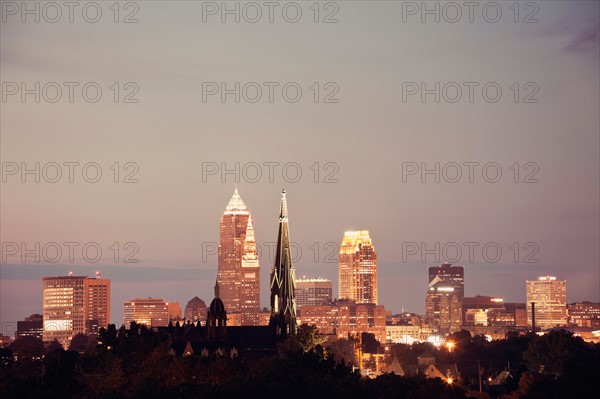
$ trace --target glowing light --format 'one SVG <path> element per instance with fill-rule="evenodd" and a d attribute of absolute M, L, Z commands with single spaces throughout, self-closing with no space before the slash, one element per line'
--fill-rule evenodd
<path fill-rule="evenodd" d="M 450 341 L 446 343 L 446 347 L 447 347 L 450 353 L 451 353 L 454 347 L 455 347 L 455 343 L 451 341 Z"/>
<path fill-rule="evenodd" d="M 447 379 L 448 384 L 452 384 L 453 383 L 453 379 L 451 377 Z"/>

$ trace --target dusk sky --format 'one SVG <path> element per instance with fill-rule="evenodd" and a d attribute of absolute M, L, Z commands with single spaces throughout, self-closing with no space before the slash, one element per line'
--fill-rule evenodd
<path fill-rule="evenodd" d="M 346 230 L 369 229 L 378 258 L 379 302 L 392 311 L 424 312 L 428 268 L 448 259 L 406 253 L 413 243 L 433 249 L 438 242 L 452 258 L 452 243 L 458 243 L 463 256 L 452 263 L 465 265 L 465 295 L 498 295 L 509 301 L 525 302 L 525 282 L 547 274 L 567 281 L 567 301 L 600 301 L 600 99 L 599 2 L 538 1 L 539 10 L 521 8 L 517 24 L 509 2 L 499 2 L 503 16 L 495 23 L 486 21 L 479 6 L 471 23 L 466 15 L 454 23 L 410 14 L 405 1 L 337 1 L 337 8 L 320 9 L 318 24 L 308 2 L 299 2 L 303 17 L 296 23 L 286 22 L 279 6 L 270 24 L 266 8 L 259 22 L 221 22 L 221 14 L 203 16 L 203 2 L 136 2 L 139 9 L 121 9 L 117 24 L 109 2 L 101 2 L 103 15 L 98 23 L 85 22 L 78 8 L 70 24 L 67 9 L 58 23 L 25 21 L 3 8 L 0 41 L 2 93 L 0 135 L 2 168 L 1 211 L 0 321 L 5 334 L 13 323 L 33 313 L 42 313 L 42 277 L 72 273 L 92 277 L 97 270 L 111 280 L 111 322 L 123 323 L 123 301 L 136 297 L 159 297 L 185 305 L 195 295 L 210 303 L 217 271 L 217 254 L 212 251 L 219 238 L 219 219 L 236 187 L 252 214 L 257 242 L 261 248 L 261 307 L 268 306 L 268 276 L 274 261 L 267 251 L 277 237 L 280 191 L 287 190 L 291 239 L 303 251 L 293 262 L 298 276 L 331 278 L 337 298 L 337 249 Z M 62 246 L 62 257 L 53 263 L 6 252 L 11 243 L 43 246 L 55 242 Z M 224 81 L 229 89 L 257 81 L 263 97 L 254 104 L 255 85 L 236 103 L 233 95 L 206 94 Z M 52 104 L 56 89 L 51 84 L 36 103 L 33 94 L 21 98 L 22 82 L 29 88 L 57 81 L 63 96 Z M 94 241 L 102 250 L 102 258 L 94 263 L 83 258 L 81 247 Z M 96 183 L 87 182 L 82 175 L 83 164 L 97 163 L 103 174 Z M 85 101 L 81 88 L 92 81 L 103 90 L 96 103 Z M 447 89 L 436 103 L 435 95 L 407 94 L 410 88 L 434 88 L 436 82 Z M 286 101 L 281 87 L 291 82 L 290 97 L 298 85 L 303 91 L 297 102 Z M 433 169 L 440 162 L 440 181 L 432 175 L 409 174 L 413 167 Z M 31 174 L 22 182 L 21 167 L 32 169 L 40 162 L 40 183 Z M 136 263 L 124 263 L 122 258 L 137 246 Z M 233 173 L 221 176 L 222 167 L 232 170 L 240 163 L 239 182 Z M 71 262 L 65 242 L 79 242 Z M 66 163 L 79 162 L 70 183 Z M 62 177 L 53 183 L 54 163 L 61 165 Z M 72 103 L 65 82 L 77 82 Z M 474 99 L 469 102 L 466 82 L 474 82 Z M 265 82 L 276 82 L 272 103 Z M 488 101 L 498 86 L 503 91 L 497 102 Z M 478 162 L 470 183 L 467 163 Z M 121 23 L 133 10 L 138 23 Z M 461 165 L 462 177 L 453 183 L 456 164 Z M 116 242 L 121 249 L 116 263 L 111 245 Z M 278 162 L 271 182 L 267 165 Z M 462 88 L 462 97 L 453 104 L 456 86 Z M 475 243 L 473 260 L 465 243 Z M 88 168 L 87 179 L 94 180 L 95 168 Z M 494 262 L 494 248 L 501 248 L 502 255 Z M 337 23 L 321 22 L 330 13 Z M 537 23 L 522 23 L 530 13 Z M 261 166 L 262 178 L 256 178 L 256 165 Z M 124 103 L 127 94 L 138 103 Z M 493 184 L 498 169 L 503 175 Z"/>

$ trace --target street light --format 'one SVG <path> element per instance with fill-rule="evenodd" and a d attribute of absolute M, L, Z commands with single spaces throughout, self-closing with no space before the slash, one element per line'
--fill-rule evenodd
<path fill-rule="evenodd" d="M 446 343 L 446 345 L 449 351 L 449 353 L 452 353 L 453 348 L 455 347 L 455 343 L 451 341 L 450 341 Z"/>

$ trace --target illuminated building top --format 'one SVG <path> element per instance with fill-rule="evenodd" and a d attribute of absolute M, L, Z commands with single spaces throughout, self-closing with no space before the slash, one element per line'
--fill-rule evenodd
<path fill-rule="evenodd" d="M 249 213 L 247 208 L 245 204 L 241 198 L 238 192 L 237 188 L 236 188 L 233 195 L 230 200 L 226 207 L 225 214 L 233 214 L 248 215 Z"/>

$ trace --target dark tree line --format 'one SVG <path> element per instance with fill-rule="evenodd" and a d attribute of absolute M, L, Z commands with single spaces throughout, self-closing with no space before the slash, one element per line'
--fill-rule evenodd
<path fill-rule="evenodd" d="M 351 365 L 357 361 L 353 350 L 355 342 L 349 339 L 326 345 L 310 326 L 301 326 L 296 337 L 280 345 L 277 355 L 261 359 L 203 357 L 198 355 L 177 358 L 171 350 L 172 342 L 169 334 L 155 332 L 134 323 L 129 330 L 112 325 L 100 332 L 98 337 L 76 336 L 67 351 L 56 342 L 44 346 L 41 341 L 28 337 L 19 339 L 0 351 L 0 398 L 179 398 L 196 397 L 227 398 L 239 395 L 245 397 L 278 398 L 284 395 L 291 398 L 458 398 L 481 397 L 471 384 L 478 370 L 471 371 L 467 366 L 478 360 L 484 365 L 488 359 L 495 359 L 495 364 L 510 360 L 514 381 L 507 391 L 511 398 L 533 398 L 586 397 L 586 392 L 594 386 L 592 374 L 600 363 L 600 346 L 588 344 L 566 332 L 558 332 L 541 336 L 525 336 L 494 342 L 460 333 L 451 338 L 457 343 L 451 352 L 443 347 L 438 349 L 427 344 L 393 345 L 390 349 L 387 363 L 395 356 L 403 362 L 416 362 L 416 357 L 425 350 L 433 352 L 440 362 L 457 362 L 461 371 L 461 380 L 451 384 L 438 379 L 427 379 L 421 376 L 403 377 L 389 374 L 373 379 L 361 378 Z"/>

